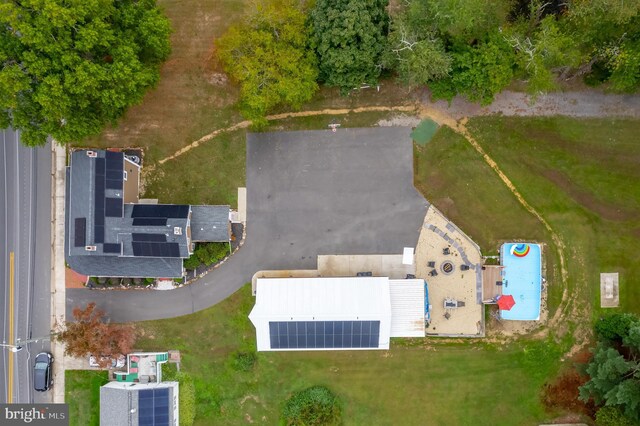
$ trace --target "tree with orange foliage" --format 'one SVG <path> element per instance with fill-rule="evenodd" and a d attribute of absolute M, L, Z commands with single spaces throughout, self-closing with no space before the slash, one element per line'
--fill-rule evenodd
<path fill-rule="evenodd" d="M 99 364 L 103 367 L 110 363 L 110 358 L 131 352 L 136 339 L 135 326 L 123 324 L 112 324 L 104 320 L 105 312 L 96 308 L 96 303 L 92 302 L 87 305 L 85 309 L 78 307 L 73 308 L 73 317 L 75 321 L 67 321 L 63 329 L 57 334 L 57 339 L 65 344 L 65 355 L 83 357 L 91 354 L 95 355 Z"/>

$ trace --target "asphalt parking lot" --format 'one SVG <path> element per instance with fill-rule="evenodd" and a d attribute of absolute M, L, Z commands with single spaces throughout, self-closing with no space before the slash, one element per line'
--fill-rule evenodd
<path fill-rule="evenodd" d="M 247 140 L 248 229 L 251 234 L 251 243 L 262 247 L 265 252 L 263 267 L 289 269 L 316 268 L 317 254 L 401 254 L 404 246 L 415 246 L 426 210 L 427 202 L 413 187 L 413 150 L 409 127 L 382 127 L 381 128 L 339 129 L 335 132 L 321 131 L 280 132 L 249 134 Z"/>

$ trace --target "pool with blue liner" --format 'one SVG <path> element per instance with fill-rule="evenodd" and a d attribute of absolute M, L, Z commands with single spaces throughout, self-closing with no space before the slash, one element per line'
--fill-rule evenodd
<path fill-rule="evenodd" d="M 500 310 L 500 316 L 506 320 L 539 320 L 541 303 L 541 249 L 539 244 L 525 243 L 504 243 L 501 248 L 501 263 L 504 267 L 503 272 L 503 277 L 502 295 L 513 295 L 515 303 L 511 310 Z"/>

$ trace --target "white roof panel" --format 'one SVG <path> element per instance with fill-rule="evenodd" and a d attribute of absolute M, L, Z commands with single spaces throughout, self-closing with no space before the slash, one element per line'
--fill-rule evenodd
<path fill-rule="evenodd" d="M 423 279 L 401 279 L 399 280 L 389 280 L 390 297 L 392 314 L 390 336 L 393 337 L 425 337 L 425 284 Z"/>
<path fill-rule="evenodd" d="M 256 329 L 258 350 L 270 350 L 269 322 L 282 321 L 380 321 L 380 340 L 379 349 L 389 349 L 389 333 L 391 317 L 391 307 L 389 295 L 389 279 L 385 277 L 328 277 L 326 278 L 258 278 L 256 286 L 256 303 L 249 316 Z"/>

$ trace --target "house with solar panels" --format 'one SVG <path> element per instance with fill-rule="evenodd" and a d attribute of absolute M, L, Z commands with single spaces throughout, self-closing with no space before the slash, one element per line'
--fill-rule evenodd
<path fill-rule="evenodd" d="M 391 279 L 387 277 L 359 277 L 267 278 L 258 278 L 256 286 L 256 302 L 249 316 L 256 330 L 257 351 L 348 350 L 389 350 L 390 337 L 425 337 L 425 324 L 429 317 L 427 283 L 421 279 Z"/>
<path fill-rule="evenodd" d="M 100 388 L 100 426 L 145 425 L 179 425 L 179 382 L 146 383 L 148 384 L 115 382 L 112 381 Z"/>
<path fill-rule="evenodd" d="M 193 252 L 195 242 L 230 242 L 229 206 L 202 206 L 140 203 L 139 194 L 140 165 L 132 158 L 121 152 L 98 150 L 77 150 L 72 153 L 66 172 L 65 258 L 68 265 L 75 271 L 85 275 L 98 277 L 155 278 L 179 278 L 183 276 L 183 259 L 189 257 Z"/>

